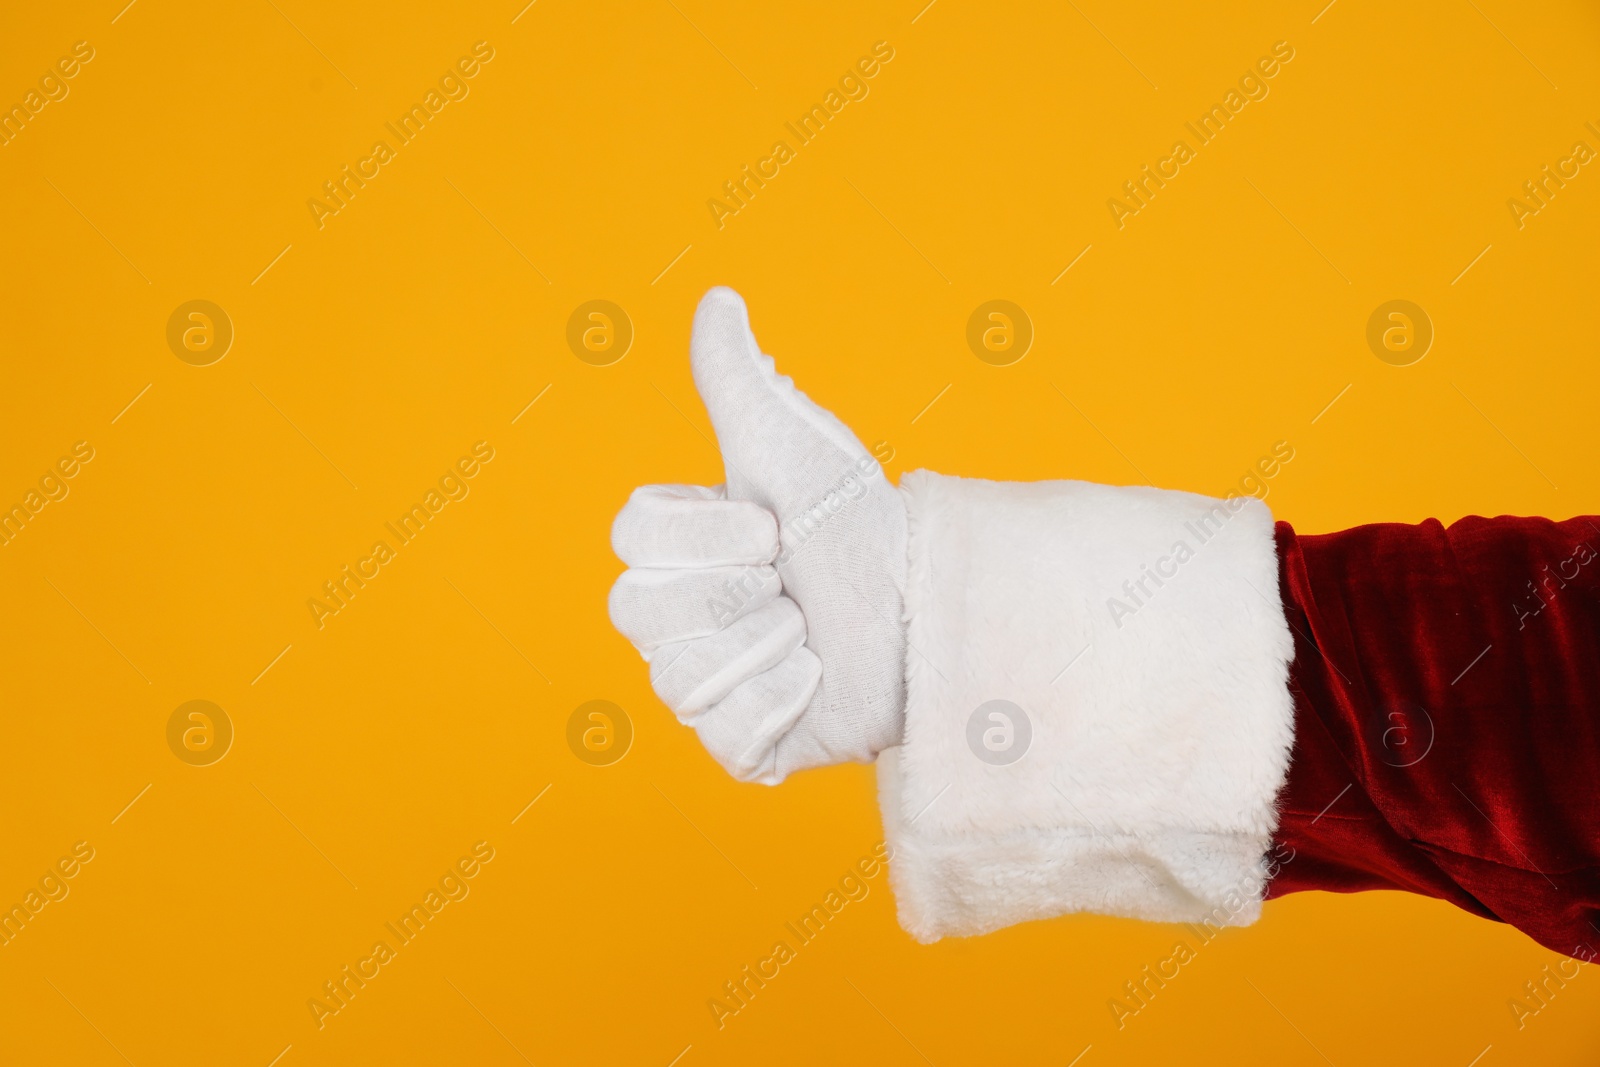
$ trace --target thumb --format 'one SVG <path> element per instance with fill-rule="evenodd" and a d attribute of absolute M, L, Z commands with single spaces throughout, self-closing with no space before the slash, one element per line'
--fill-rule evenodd
<path fill-rule="evenodd" d="M 713 424 L 724 459 L 729 497 L 755 501 L 784 519 L 814 504 L 819 494 L 859 465 L 872 464 L 867 450 L 847 427 L 796 389 L 789 378 L 777 374 L 772 358 L 763 354 L 751 330 L 745 301 L 729 287 L 715 287 L 705 294 L 696 311 L 691 342 L 691 372 Z"/>

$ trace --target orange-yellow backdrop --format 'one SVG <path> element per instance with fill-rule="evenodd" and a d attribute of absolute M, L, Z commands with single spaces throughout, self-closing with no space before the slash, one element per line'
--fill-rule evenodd
<path fill-rule="evenodd" d="M 871 768 L 806 773 L 777 790 L 733 783 L 654 699 L 638 656 L 608 625 L 609 522 L 635 483 L 720 480 L 720 463 L 685 363 L 691 309 L 709 284 L 738 286 L 779 365 L 905 471 L 1153 483 L 1220 495 L 1280 439 L 1296 449 L 1268 504 L 1310 533 L 1386 519 L 1600 511 L 1593 441 L 1600 177 L 1586 164 L 1537 202 L 1522 187 L 1600 138 L 1600 13 L 1577 1 L 1193 5 L 885 3 L 772 8 L 707 0 L 359 5 L 104 0 L 11 8 L 0 27 L 0 102 L 25 108 L 0 153 L 6 211 L 0 504 L 42 504 L 0 553 L 5 625 L 0 905 L 19 903 L 78 841 L 94 854 L 0 951 L 0 1043 L 5 1061 L 96 1064 L 599 1063 L 911 1063 L 1592 1064 L 1600 1051 L 1600 973 L 1587 969 L 1521 1017 L 1510 1005 L 1555 957 L 1512 930 L 1403 894 L 1299 895 L 1210 945 L 1120 1030 L 1108 1004 L 1182 929 L 1079 916 L 921 948 L 899 931 L 883 877 L 721 1029 L 706 1005 L 880 839 Z M 309 602 L 479 440 L 495 450 L 469 488 L 320 628 Z M 307 1005 L 480 840 L 495 851 L 469 888 L 323 1025 Z M 1294 59 L 1120 229 L 1107 201 L 1154 164 L 1280 40 Z M 967 349 L 967 316 L 990 298 L 1018 303 L 1037 332 L 1024 360 L 995 368 Z M 1421 362 L 1392 366 L 1367 346 L 1368 316 L 1391 298 L 1420 305 L 1437 334 Z M 635 734 L 620 762 L 593 767 L 567 746 L 568 716 L 594 698 L 623 707 Z M 568 316 L 592 298 L 615 302 L 636 332 L 624 359 L 595 367 L 567 345 Z M 168 719 L 190 699 L 220 706 L 235 734 L 221 761 L 193 766 L 168 745 Z M 168 345 L 168 318 L 197 298 L 220 307 L 235 331 L 224 359 L 198 367 Z M 785 130 L 881 40 L 894 55 L 809 145 Z M 490 58 L 409 144 L 386 130 L 479 43 Z M 782 139 L 796 155 L 722 227 L 706 203 Z M 335 215 L 307 206 L 382 139 L 395 153 Z M 58 500 L 27 496 L 79 440 L 93 449 Z M 26 95 L 82 40 L 93 57 L 32 101 Z"/>

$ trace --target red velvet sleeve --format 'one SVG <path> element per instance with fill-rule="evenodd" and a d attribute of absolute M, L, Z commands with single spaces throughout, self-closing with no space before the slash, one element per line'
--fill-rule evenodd
<path fill-rule="evenodd" d="M 1444 899 L 1478 915 L 1512 924 L 1552 950 L 1591 959 L 1600 939 L 1600 519 L 1470 518 L 1452 524 L 1372 525 L 1326 535 L 1300 536 L 1286 523 L 1277 524 L 1281 595 L 1297 647 L 1290 681 L 1295 701 L 1296 737 L 1290 770 L 1279 800 L 1280 820 L 1268 897 L 1304 890 L 1400 889 Z"/>

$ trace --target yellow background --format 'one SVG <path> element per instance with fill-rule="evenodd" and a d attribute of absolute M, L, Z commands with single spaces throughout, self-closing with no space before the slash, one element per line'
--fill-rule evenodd
<path fill-rule="evenodd" d="M 1519 231 L 1505 202 L 1600 123 L 1600 17 L 1591 4 L 1413 3 L 996 6 L 951 0 L 771 7 L 692 0 L 329 5 L 267 0 L 227 4 L 12 4 L 0 24 L 0 101 L 15 102 L 79 39 L 97 55 L 0 155 L 5 214 L 0 499 L 13 504 L 79 439 L 97 455 L 0 555 L 5 608 L 0 902 L 15 902 L 78 840 L 97 855 L 0 955 L 0 1059 L 80 1064 L 620 1063 L 1158 1063 L 1592 1064 L 1600 1050 L 1600 973 L 1587 968 L 1519 1031 L 1507 1003 L 1556 956 L 1509 929 L 1403 894 L 1290 897 L 1211 945 L 1119 1032 L 1106 1004 L 1183 931 L 1082 915 L 921 948 L 899 931 L 883 876 L 721 1031 L 705 1005 L 880 840 L 872 770 L 854 766 L 804 774 L 776 790 L 732 782 L 652 696 L 640 657 L 608 626 L 609 522 L 636 483 L 722 478 L 686 361 L 694 301 L 716 282 L 745 293 L 762 343 L 810 394 L 895 455 L 886 467 L 1010 479 L 1073 477 L 1224 493 L 1280 439 L 1295 447 L 1268 504 L 1306 533 L 1383 520 L 1600 511 L 1593 442 L 1600 177 L 1592 163 Z M 480 839 L 497 850 L 470 888 L 319 1032 L 306 1004 Z M 306 604 L 479 439 L 497 455 L 416 541 L 319 631 Z M 896 52 L 856 101 L 720 231 L 705 204 L 881 39 Z M 1105 203 L 1282 39 L 1296 57 L 1145 209 L 1117 230 Z M 480 39 L 495 59 L 322 230 L 305 206 Z M 971 309 L 997 297 L 1025 307 L 1037 330 L 1032 352 L 1007 369 L 980 363 L 963 341 Z M 609 368 L 580 363 L 564 341 L 568 314 L 590 298 L 616 301 L 637 330 L 631 352 Z M 589 699 L 615 700 L 632 717 L 633 749 L 612 767 L 586 766 L 566 747 L 567 716 Z M 1397 369 L 1366 348 L 1367 315 L 1394 297 L 1426 308 L 1438 335 L 1422 362 Z M 167 316 L 197 297 L 225 308 L 237 337 L 220 363 L 195 368 L 167 349 Z M 237 735 L 220 763 L 189 767 L 166 746 L 167 717 L 191 698 L 224 707 Z"/>

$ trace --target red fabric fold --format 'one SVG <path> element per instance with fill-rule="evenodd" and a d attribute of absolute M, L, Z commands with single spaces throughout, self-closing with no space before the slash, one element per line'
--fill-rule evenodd
<path fill-rule="evenodd" d="M 1304 890 L 1401 889 L 1443 899 L 1478 915 L 1512 924 L 1549 949 L 1591 959 L 1600 943 L 1600 518 L 1469 517 L 1452 524 L 1379 524 L 1326 535 L 1298 536 L 1287 522 L 1277 524 L 1281 596 L 1297 645 L 1290 681 L 1295 701 L 1296 737 L 1288 778 L 1279 798 L 1280 820 L 1269 898 Z"/>

